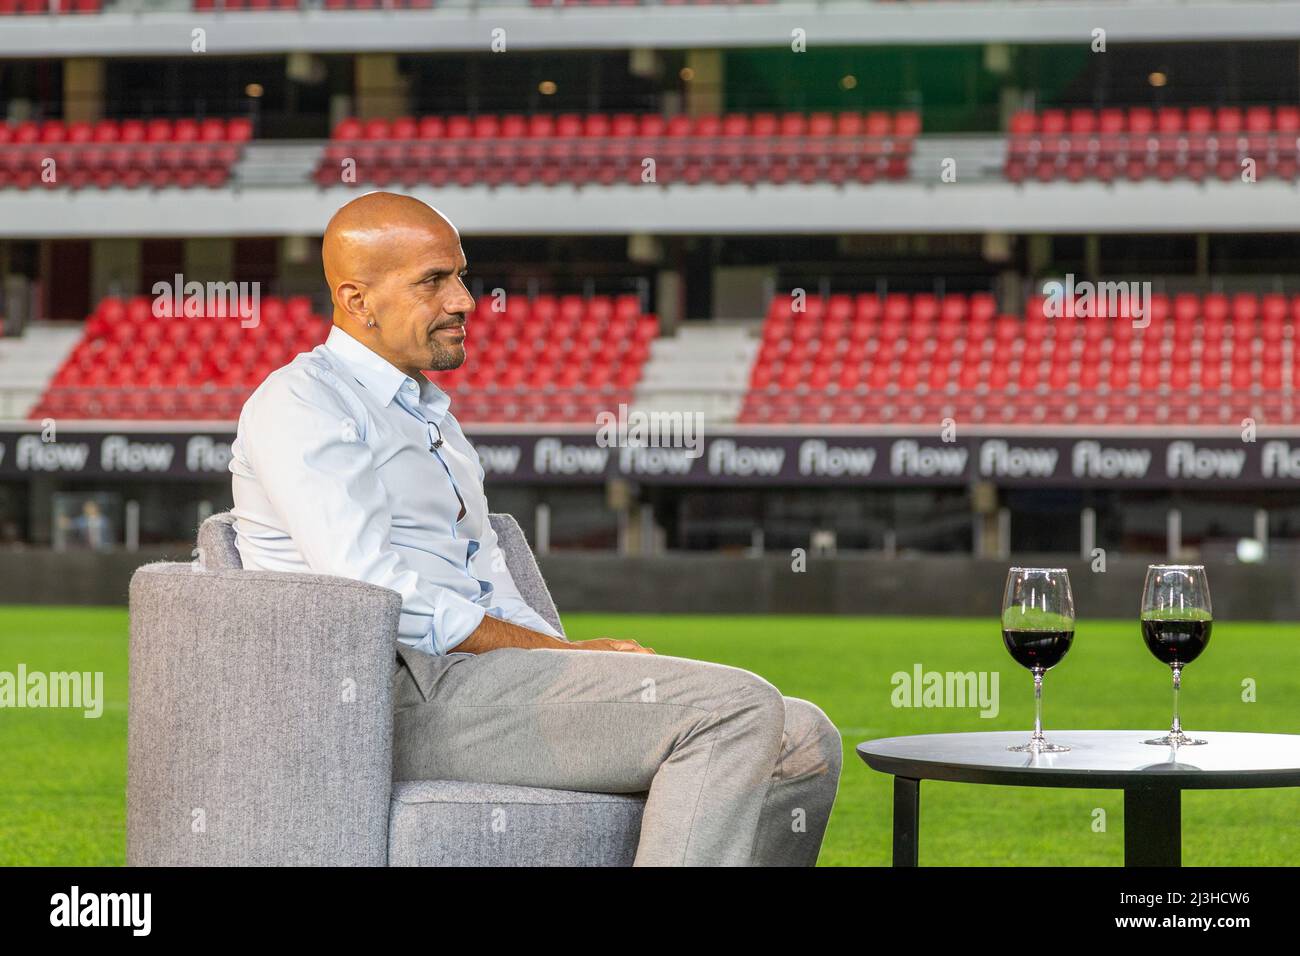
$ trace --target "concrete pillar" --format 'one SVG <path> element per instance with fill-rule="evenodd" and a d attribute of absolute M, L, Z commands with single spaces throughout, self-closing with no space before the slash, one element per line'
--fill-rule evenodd
<path fill-rule="evenodd" d="M 1007 43 L 986 44 L 983 49 L 983 61 L 982 66 L 984 71 L 1000 78 L 1002 83 L 999 101 L 999 129 L 1005 129 L 1010 116 L 1023 107 L 1023 92 L 1010 77 L 1012 66 L 1012 49 Z"/>
<path fill-rule="evenodd" d="M 1037 234 L 1027 237 L 1027 264 L 1032 280 L 1040 278 L 1052 259 L 1052 237 L 1048 235 Z"/>
<path fill-rule="evenodd" d="M 1038 290 L 1027 289 L 1025 278 L 1018 272 L 1014 270 L 1005 270 L 998 273 L 995 282 L 995 294 L 1002 314 L 1023 315 L 1026 297 L 1033 294 Z"/>
<path fill-rule="evenodd" d="M 1096 234 L 1087 234 L 1084 239 L 1085 266 L 1087 278 L 1095 282 L 1100 280 L 1101 274 L 1100 236 Z"/>
<path fill-rule="evenodd" d="M 549 504 L 544 502 L 538 502 L 535 508 L 535 535 L 534 550 L 539 555 L 547 555 L 550 550 L 551 513 Z"/>
<path fill-rule="evenodd" d="M 0 304 L 4 305 L 0 316 L 4 319 L 3 334 L 7 336 L 20 336 L 31 318 L 31 281 L 22 273 L 11 273 L 0 276 Z"/>
<path fill-rule="evenodd" d="M 970 494 L 973 528 L 973 553 L 975 557 L 994 558 L 1001 557 L 1003 530 L 1000 524 L 998 496 L 998 489 L 992 482 L 978 481 L 971 486 Z"/>
<path fill-rule="evenodd" d="M 104 113 L 103 92 L 105 81 L 105 64 L 101 58 L 74 58 L 65 60 L 63 65 L 64 117 L 65 122 L 95 122 L 102 118 Z"/>
<path fill-rule="evenodd" d="M 138 289 L 141 265 L 141 240 L 132 238 L 104 238 L 92 240 L 91 254 L 92 304 L 98 303 L 104 297 L 111 294 L 127 296 L 150 291 Z"/>
<path fill-rule="evenodd" d="M 407 82 L 398 69 L 398 57 L 393 54 L 357 54 L 355 65 L 356 108 L 358 117 L 363 119 L 399 117 L 408 112 Z"/>
<path fill-rule="evenodd" d="M 724 108 L 724 85 L 725 75 L 722 50 L 689 50 L 686 55 L 686 66 L 693 74 L 691 81 L 685 85 L 686 93 L 685 109 L 687 114 L 693 116 L 712 113 L 721 113 Z"/>
<path fill-rule="evenodd" d="M 47 476 L 40 476 L 31 478 L 29 485 L 29 540 L 32 544 L 49 546 L 52 539 L 52 496 L 57 487 L 54 479 Z"/>
<path fill-rule="evenodd" d="M 1269 542 L 1269 514 L 1267 510 L 1263 509 L 1259 509 L 1255 511 L 1254 520 L 1254 535 L 1256 540 L 1260 543 L 1263 557 L 1267 558 Z"/>
<path fill-rule="evenodd" d="M 7 290 L 9 271 L 10 242 L 0 241 L 0 336 L 8 335 L 15 336 L 19 334 L 17 320 L 9 320 L 6 316 L 7 309 L 11 308 L 7 303 Z"/>
<path fill-rule="evenodd" d="M 997 542 L 997 557 L 1004 561 L 1009 558 L 1011 547 L 1011 511 L 1006 508 L 1000 508 L 996 514 Z"/>
<path fill-rule="evenodd" d="M 666 269 L 658 272 L 655 279 L 656 291 L 655 299 L 661 334 L 670 335 L 674 333 L 682 319 L 684 300 L 684 285 L 680 271 Z"/>
<path fill-rule="evenodd" d="M 620 554 L 630 555 L 639 553 L 641 549 L 641 537 L 639 524 L 632 518 L 637 504 L 632 484 L 625 479 L 613 478 L 606 482 L 606 507 L 616 514 L 618 527 L 618 549 Z"/>
<path fill-rule="evenodd" d="M 1084 508 L 1081 512 L 1081 537 L 1080 556 L 1082 560 L 1091 561 L 1093 557 L 1092 553 L 1096 546 L 1096 511 L 1092 508 Z"/>
<path fill-rule="evenodd" d="M 637 506 L 639 531 L 639 553 L 648 556 L 653 555 L 662 550 L 662 531 L 655 522 L 655 514 L 653 505 L 646 503 Z"/>

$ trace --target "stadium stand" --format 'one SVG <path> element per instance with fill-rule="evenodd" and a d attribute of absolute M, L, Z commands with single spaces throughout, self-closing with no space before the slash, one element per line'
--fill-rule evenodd
<path fill-rule="evenodd" d="M 436 5 L 435 0 L 324 0 L 321 8 L 327 11 L 338 10 L 360 11 L 390 9 L 431 9 Z M 193 7 L 199 11 L 227 10 L 245 11 L 299 9 L 299 0 L 194 0 Z M 542 7 L 590 6 L 595 7 L 620 6 L 638 6 L 643 4 L 643 0 L 528 0 L 531 6 Z M 772 3 L 776 0 L 662 0 L 664 4 L 671 5 L 756 4 Z M 0 0 L 2 2 L 16 2 L 16 0 Z"/>
<path fill-rule="evenodd" d="M 252 133 L 252 123 L 244 118 L 170 119 L 154 118 L 65 123 L 61 120 L 31 121 L 0 125 L 0 187 L 87 188 L 193 186 L 221 187 L 226 183 Z"/>
<path fill-rule="evenodd" d="M 644 4 L 644 0 L 530 0 L 530 5 L 540 7 L 563 6 L 635 6 Z M 664 5 L 689 5 L 746 4 L 763 4 L 775 2 L 775 0 L 660 0 Z"/>
<path fill-rule="evenodd" d="M 0 16 L 9 15 L 66 14 L 92 14 L 101 12 L 103 0 L 54 0 L 53 4 L 48 0 L 0 0 Z"/>
<path fill-rule="evenodd" d="M 433 374 L 434 380 L 454 396 L 457 417 L 463 421 L 592 422 L 597 411 L 629 402 L 650 353 L 650 343 L 658 333 L 658 318 L 643 313 L 636 295 L 584 297 L 539 295 L 531 299 L 521 296 L 508 297 L 506 310 L 491 314 L 488 320 L 469 319 L 471 346 L 465 364 L 457 370 Z"/>
<path fill-rule="evenodd" d="M 1189 107 L 1082 109 L 1015 113 L 1010 121 L 1005 175 L 1014 182 L 1094 179 L 1108 181 L 1123 177 L 1133 181 L 1185 178 L 1200 181 L 1212 174 L 1225 181 L 1242 177 L 1244 159 L 1254 160 L 1256 178 L 1274 177 L 1291 181 L 1297 177 L 1300 136 L 1300 107 L 1288 105 L 1275 107 Z"/>
<path fill-rule="evenodd" d="M 255 326 L 217 309 L 200 316 L 154 317 L 151 298 L 140 296 L 125 300 L 106 297 L 88 319 L 82 337 L 53 378 L 29 417 L 234 421 L 248 395 L 273 371 L 323 341 L 330 326 L 305 297 L 262 299 Z M 470 318 L 471 347 L 467 364 L 452 372 L 434 373 L 434 380 L 454 395 L 456 417 L 466 421 L 560 422 L 593 420 L 595 410 L 628 402 L 659 328 L 655 315 L 642 314 L 637 296 L 538 296 L 510 296 L 508 308 L 483 322 Z"/>
<path fill-rule="evenodd" d="M 644 158 L 656 159 L 656 183 L 859 182 L 905 178 L 921 118 L 914 112 L 831 113 L 737 114 L 664 117 L 658 114 L 463 115 L 371 120 L 346 119 L 338 124 L 316 170 L 316 180 L 322 186 L 339 184 L 346 160 L 356 161 L 356 180 L 381 185 L 474 185 L 642 182 Z"/>
<path fill-rule="evenodd" d="M 389 9 L 432 9 L 436 4 L 436 0 L 324 0 L 321 9 L 363 11 Z M 225 10 L 246 11 L 298 9 L 300 5 L 299 0 L 194 0 L 194 9 L 201 11 Z M 643 0 L 528 0 L 532 7 L 546 7 L 588 6 L 595 7 L 642 5 Z M 664 4 L 671 5 L 756 4 L 772 3 L 776 0 L 662 0 Z M 16 2 L 18 0 L 0 0 L 0 2 Z"/>
<path fill-rule="evenodd" d="M 138 296 L 125 301 L 112 297 L 102 300 L 87 322 L 81 339 L 55 375 L 31 417 L 58 416 L 81 418 L 164 419 L 235 419 L 245 398 L 271 371 L 324 340 L 328 326 L 305 297 L 262 299 L 257 325 L 245 329 L 237 316 L 207 314 L 191 317 L 154 317 L 150 297 Z"/>
<path fill-rule="evenodd" d="M 225 10 L 238 11 L 249 11 L 299 9 L 299 0 L 194 0 L 193 7 L 196 11 L 204 12 Z M 335 7 L 326 7 L 332 9 Z"/>
<path fill-rule="evenodd" d="M 887 294 L 807 296 L 805 310 L 796 314 L 790 294 L 772 299 L 740 421 L 754 423 L 908 423 L 954 417 L 960 421 L 1020 424 L 1230 424 L 1247 414 L 1271 423 L 1297 421 L 1293 387 L 1300 379 L 1293 336 L 1300 319 L 1300 296 L 1237 294 L 1152 295 L 1149 327 L 1136 329 L 1130 316 L 1048 317 L 1041 296 L 1028 302 L 1023 318 L 999 314 L 992 294 L 971 295 Z"/>
<path fill-rule="evenodd" d="M 194 0 L 193 6 L 195 10 L 204 12 L 225 10 L 229 11 L 252 12 L 272 10 L 295 10 L 310 4 L 300 4 L 299 0 Z M 435 5 L 434 0 L 325 0 L 318 8 L 327 11 L 347 10 L 360 11 L 391 9 L 430 9 Z"/>

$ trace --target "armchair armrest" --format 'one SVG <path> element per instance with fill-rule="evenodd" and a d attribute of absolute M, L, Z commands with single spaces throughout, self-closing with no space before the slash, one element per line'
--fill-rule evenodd
<path fill-rule="evenodd" d="M 157 563 L 138 568 L 130 585 L 127 865 L 386 865 L 391 784 L 392 707 L 390 697 L 401 596 L 388 589 L 335 576 L 237 570 L 203 571 L 197 564 Z"/>

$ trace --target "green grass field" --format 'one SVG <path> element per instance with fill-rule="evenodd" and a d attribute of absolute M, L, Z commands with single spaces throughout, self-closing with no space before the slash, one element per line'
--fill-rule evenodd
<path fill-rule="evenodd" d="M 995 619 L 650 616 L 574 614 L 564 618 L 570 637 L 631 636 L 663 653 L 731 664 L 762 674 L 789 695 L 816 701 L 841 730 L 845 749 L 844 772 L 821 860 L 822 865 L 885 865 L 890 862 L 891 778 L 868 769 L 853 752 L 858 741 L 914 733 L 1031 728 L 1031 679 L 1003 650 Z M 121 865 L 124 859 L 127 656 L 127 615 L 122 608 L 52 608 L 0 607 L 0 671 L 15 671 L 20 661 L 31 671 L 104 671 L 106 704 L 99 720 L 66 710 L 0 709 L 0 865 Z M 928 782 L 922 790 L 922 865 L 1121 865 L 1123 840 L 1122 795 L 1116 791 L 995 788 Z M 1190 730 L 1300 732 L 1300 628 L 1294 625 L 1217 622 L 1209 649 L 1184 675 L 1184 725 Z M 1080 621 L 1072 651 L 1045 681 L 1045 728 L 1167 728 L 1171 702 L 1169 670 L 1152 659 L 1141 642 L 1136 621 Z M 1184 862 L 1188 865 L 1292 865 L 1300 858 L 1300 790 L 1188 792 L 1183 798 Z M 891 675 L 920 663 L 928 671 L 1000 671 L 1000 714 L 982 719 L 976 709 L 904 709 L 891 706 Z M 1257 702 L 1242 701 L 1244 680 L 1256 683 Z M 1094 830 L 1095 808 L 1105 809 L 1105 832 Z"/>

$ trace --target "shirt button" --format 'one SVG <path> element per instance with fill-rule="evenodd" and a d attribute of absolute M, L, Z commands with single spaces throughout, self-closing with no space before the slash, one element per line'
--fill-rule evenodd
<path fill-rule="evenodd" d="M 405 384 L 405 386 L 408 391 L 412 391 L 417 389 L 417 385 L 412 381 L 408 380 Z"/>

